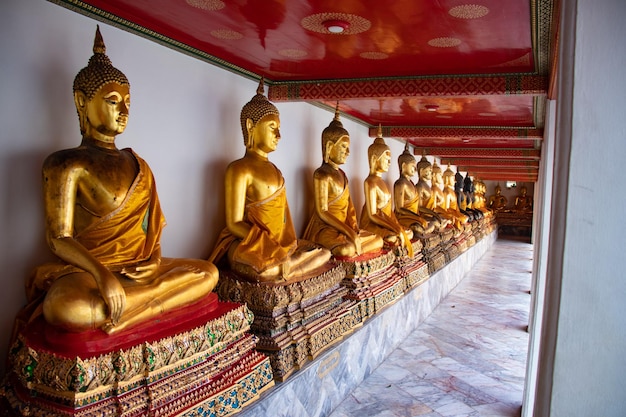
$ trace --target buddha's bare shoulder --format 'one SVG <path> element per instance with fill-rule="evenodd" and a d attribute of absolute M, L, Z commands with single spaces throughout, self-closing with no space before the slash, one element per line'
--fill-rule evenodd
<path fill-rule="evenodd" d="M 90 165 L 90 161 L 89 154 L 85 148 L 81 146 L 75 148 L 65 149 L 56 151 L 47 156 L 43 163 L 43 171 L 63 171 L 80 168 L 84 168 Z"/>
<path fill-rule="evenodd" d="M 314 172 L 314 178 L 321 180 L 329 179 L 333 179 L 337 177 L 341 177 L 342 171 L 334 168 L 326 164 L 324 164 L 318 168 Z"/>

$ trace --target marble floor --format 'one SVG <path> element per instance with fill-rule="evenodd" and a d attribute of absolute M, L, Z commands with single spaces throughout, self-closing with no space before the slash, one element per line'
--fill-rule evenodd
<path fill-rule="evenodd" d="M 500 237 L 467 276 L 414 332 L 332 412 L 329 417 L 406 417 L 419 416 L 430 417 L 491 416 L 516 417 L 520 415 L 523 394 L 528 341 L 527 325 L 529 308 L 532 262 L 532 245 L 518 239 L 509 239 Z"/>

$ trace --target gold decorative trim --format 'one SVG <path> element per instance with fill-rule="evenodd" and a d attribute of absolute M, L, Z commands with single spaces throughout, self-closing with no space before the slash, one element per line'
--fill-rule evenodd
<path fill-rule="evenodd" d="M 220 0 L 186 0 L 186 3 L 191 6 L 200 9 L 208 11 L 216 11 L 225 8 L 225 3 Z"/>
<path fill-rule="evenodd" d="M 305 50 L 297 49 L 283 49 L 278 51 L 279 55 L 289 58 L 302 58 L 308 55 L 308 54 Z"/>
<path fill-rule="evenodd" d="M 383 60 L 388 58 L 389 56 L 388 54 L 381 52 L 374 51 L 371 51 L 367 52 L 363 52 L 359 54 L 360 57 L 365 59 L 376 60 Z"/>
<path fill-rule="evenodd" d="M 489 13 L 489 9 L 483 5 L 471 4 L 466 4 L 452 7 L 448 12 L 451 16 L 456 18 L 463 19 L 475 19 L 483 17 Z"/>
<path fill-rule="evenodd" d="M 216 29 L 211 31 L 211 36 L 218 39 L 230 40 L 234 40 L 243 39 L 243 34 L 240 33 L 234 30 L 226 29 Z"/>
<path fill-rule="evenodd" d="M 370 29 L 372 25 L 370 21 L 358 15 L 342 13 L 318 13 L 306 17 L 301 20 L 301 26 L 306 29 L 317 33 L 339 35 L 352 35 L 362 33 Z M 349 25 L 342 33 L 331 33 L 322 23 L 329 20 L 338 20 L 347 22 Z"/>
<path fill-rule="evenodd" d="M 451 37 L 438 37 L 440 38 L 435 38 L 428 41 L 428 45 L 433 46 L 431 47 L 444 48 L 455 47 L 461 44 L 462 41 L 460 39 Z"/>

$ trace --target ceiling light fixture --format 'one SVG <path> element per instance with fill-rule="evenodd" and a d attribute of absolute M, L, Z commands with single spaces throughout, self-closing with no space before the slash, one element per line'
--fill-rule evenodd
<path fill-rule="evenodd" d="M 434 104 L 429 104 L 425 105 L 426 110 L 430 112 L 436 112 L 439 108 L 439 106 Z"/>
<path fill-rule="evenodd" d="M 323 21 L 322 24 L 329 32 L 336 34 L 342 33 L 346 30 L 347 30 L 350 25 L 347 21 L 336 19 L 331 19 L 329 20 Z"/>

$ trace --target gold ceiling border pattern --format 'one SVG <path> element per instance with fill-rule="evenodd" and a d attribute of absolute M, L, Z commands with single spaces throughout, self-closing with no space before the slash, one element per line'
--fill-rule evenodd
<path fill-rule="evenodd" d="M 52 3 L 74 12 L 110 25 L 122 30 L 155 42 L 159 44 L 187 55 L 215 65 L 234 73 L 257 81 L 261 78 L 259 75 L 221 59 L 168 37 L 107 12 L 78 0 L 46 0 Z M 266 80 L 266 84 L 271 84 L 271 80 Z"/>
<path fill-rule="evenodd" d="M 333 100 L 351 98 L 403 97 L 434 96 L 487 95 L 547 95 L 548 77 L 531 74 L 499 74 L 497 75 L 463 76 L 429 76 L 355 79 L 343 79 L 320 81 L 292 81 L 271 83 L 268 96 L 271 101 L 312 100 Z"/>
<path fill-rule="evenodd" d="M 445 127 L 408 126 L 389 126 L 382 127 L 383 135 L 389 137 L 393 137 L 452 138 L 465 137 L 469 136 L 484 139 L 518 139 L 539 140 L 543 139 L 543 130 L 534 128 L 524 127 L 484 127 L 480 126 L 474 127 Z M 376 137 L 378 127 L 369 127 L 369 137 Z"/>
<path fill-rule="evenodd" d="M 531 0 L 530 4 L 531 10 L 531 32 L 535 63 L 536 73 L 542 75 L 548 75 L 551 69 L 550 56 L 550 50 L 552 45 L 551 30 L 554 23 L 553 15 L 554 11 L 554 0 Z"/>

